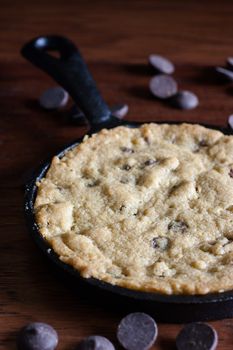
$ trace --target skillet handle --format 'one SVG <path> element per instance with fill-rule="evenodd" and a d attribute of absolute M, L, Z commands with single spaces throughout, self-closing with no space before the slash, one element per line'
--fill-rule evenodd
<path fill-rule="evenodd" d="M 110 110 L 102 98 L 92 77 L 79 51 L 73 42 L 64 37 L 51 35 L 52 36 L 44 36 L 35 38 L 24 45 L 21 51 L 22 55 L 33 64 L 47 73 L 65 89 L 71 96 L 75 102 L 83 111 L 92 127 L 111 122 L 112 118 Z M 51 55 L 46 51 L 57 51 L 60 55 L 59 59 Z"/>

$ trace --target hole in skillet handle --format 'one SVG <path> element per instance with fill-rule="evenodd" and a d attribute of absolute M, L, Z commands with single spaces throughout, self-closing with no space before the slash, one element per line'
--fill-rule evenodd
<path fill-rule="evenodd" d="M 104 127 L 110 128 L 121 124 L 119 120 L 112 115 L 109 108 L 103 99 L 97 87 L 95 82 L 90 73 L 87 66 L 78 49 L 69 39 L 61 36 L 51 35 L 36 37 L 24 45 L 21 51 L 23 57 L 52 77 L 55 81 L 67 91 L 86 116 L 90 125 L 91 132 L 95 132 Z M 48 51 L 55 51 L 59 53 L 60 57 L 58 58 L 48 53 Z"/>

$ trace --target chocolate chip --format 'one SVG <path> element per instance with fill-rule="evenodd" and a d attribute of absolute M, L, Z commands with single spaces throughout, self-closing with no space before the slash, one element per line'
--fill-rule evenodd
<path fill-rule="evenodd" d="M 163 250 L 165 250 L 167 248 L 168 244 L 168 239 L 165 237 L 156 237 L 152 239 L 152 247 L 155 248 L 159 248 Z"/>
<path fill-rule="evenodd" d="M 176 344 L 177 350 L 215 350 L 217 346 L 218 340 L 217 331 L 216 333 L 215 329 L 204 323 L 192 323 L 187 325 L 181 330 L 176 339 Z"/>
<path fill-rule="evenodd" d="M 132 313 L 123 318 L 118 326 L 117 335 L 118 340 L 123 347 L 127 350 L 148 350 L 154 343 L 156 339 L 158 331 L 157 330 L 157 326 L 153 318 L 148 315 L 144 313 L 136 312 L 137 313 Z"/>
<path fill-rule="evenodd" d="M 124 104 L 116 104 L 111 107 L 111 111 L 112 115 L 120 119 L 124 118 L 127 114 L 129 109 L 128 105 Z"/>
<path fill-rule="evenodd" d="M 111 342 L 106 338 L 102 336 L 94 335 L 92 336 L 90 336 L 85 339 L 78 345 L 77 350 L 115 350 L 115 348 Z"/>
<path fill-rule="evenodd" d="M 233 72 L 225 68 L 219 67 L 214 68 L 216 69 L 216 71 L 218 74 L 220 76 L 226 80 L 231 81 L 233 81 Z"/>
<path fill-rule="evenodd" d="M 208 147 L 208 145 L 207 141 L 203 139 L 202 141 L 201 139 L 195 147 L 193 151 L 195 153 L 199 152 L 201 147 Z"/>
<path fill-rule="evenodd" d="M 128 171 L 132 168 L 130 165 L 126 164 L 124 165 L 123 165 L 122 169 Z"/>
<path fill-rule="evenodd" d="M 152 246 L 153 248 L 157 248 L 158 247 L 158 243 L 157 239 L 159 238 L 155 237 L 157 238 L 153 238 L 152 241 Z"/>
<path fill-rule="evenodd" d="M 134 153 L 134 150 L 132 148 L 126 147 L 121 147 L 121 151 L 125 153 Z"/>
<path fill-rule="evenodd" d="M 145 161 L 144 165 L 147 166 L 148 166 L 152 165 L 156 163 L 156 160 L 152 159 L 147 159 L 149 160 Z"/>
<path fill-rule="evenodd" d="M 233 169 L 230 169 L 229 174 L 230 177 L 233 178 Z"/>
<path fill-rule="evenodd" d="M 227 60 L 227 64 L 230 69 L 233 69 L 233 57 L 228 57 Z"/>
<path fill-rule="evenodd" d="M 119 210 L 122 211 L 124 211 L 122 210 L 126 208 L 126 206 L 124 205 L 122 205 Z"/>
<path fill-rule="evenodd" d="M 67 104 L 69 97 L 68 93 L 62 88 L 58 86 L 59 87 L 54 87 L 47 90 L 43 92 L 39 99 L 39 103 L 41 106 L 42 107 L 46 109 L 57 109 L 63 107 Z"/>
<path fill-rule="evenodd" d="M 151 54 L 148 59 L 151 66 L 157 70 L 155 71 L 165 74 L 171 74 L 174 72 L 175 68 L 172 62 L 164 57 L 159 55 Z"/>
<path fill-rule="evenodd" d="M 152 94 L 158 98 L 162 99 L 166 99 L 171 97 L 175 95 L 177 92 L 177 84 L 175 80 L 171 77 L 170 76 L 164 75 L 161 74 L 154 77 L 150 80 L 149 87 Z"/>
<path fill-rule="evenodd" d="M 233 130 L 233 114 L 229 116 L 228 119 L 228 123 L 231 129 Z"/>
<path fill-rule="evenodd" d="M 204 140 L 200 140 L 198 144 L 200 147 L 207 147 L 208 145 L 207 141 L 203 139 Z"/>
<path fill-rule="evenodd" d="M 171 98 L 170 103 L 174 106 L 181 109 L 186 110 L 188 110 L 193 109 L 197 107 L 199 103 L 198 97 L 193 93 L 189 91 L 179 91 L 178 93 Z"/>
<path fill-rule="evenodd" d="M 43 323 L 35 322 L 36 323 L 31 323 L 26 326 L 20 331 L 17 342 L 18 348 L 20 350 L 54 350 L 56 347 L 58 343 L 58 337 L 57 333 L 54 329 L 54 328 L 47 324 Z"/>
<path fill-rule="evenodd" d="M 171 221 L 168 226 L 168 230 L 170 230 L 174 232 L 179 232 L 183 233 L 187 230 L 188 226 L 185 222 L 181 221 L 177 221 L 173 220 L 175 221 Z"/>
<path fill-rule="evenodd" d="M 92 182 L 88 184 L 87 183 L 87 187 L 94 187 L 100 184 L 100 181 L 98 180 L 96 180 Z"/>

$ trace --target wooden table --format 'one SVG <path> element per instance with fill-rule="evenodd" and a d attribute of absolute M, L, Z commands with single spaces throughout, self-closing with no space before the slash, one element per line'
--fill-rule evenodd
<path fill-rule="evenodd" d="M 233 1 L 157 1 L 153 0 L 129 1 L 66 1 L 58 0 L 54 1 L 42 0 L 36 2 L 27 0 L 15 1 L 2 0 L 0 15 L 0 37 L 1 41 L 0 62 L 1 70 L 0 84 L 1 111 L 0 126 L 1 166 L 0 196 L 1 218 L 0 274 L 0 349 L 16 349 L 14 344 L 17 331 L 29 321 L 42 321 L 50 323 L 58 330 L 60 339 L 58 350 L 69 350 L 84 337 L 91 334 L 103 334 L 115 342 L 115 329 L 125 310 L 119 308 L 119 312 L 113 312 L 100 305 L 96 305 L 84 296 L 80 296 L 79 291 L 63 284 L 54 274 L 29 236 L 25 225 L 23 213 L 23 184 L 31 169 L 64 145 L 74 140 L 85 132 L 85 128 L 71 125 L 67 118 L 68 107 L 61 111 L 47 112 L 39 108 L 37 99 L 43 90 L 55 84 L 51 79 L 33 67 L 20 56 L 19 51 L 24 42 L 37 35 L 49 33 L 59 33 L 69 37 L 79 46 L 106 100 L 110 105 L 120 102 L 127 103 L 130 107 L 128 118 L 132 120 L 184 120 L 222 125 L 226 124 L 228 115 L 233 113 L 232 95 L 233 89 L 229 84 L 219 84 L 209 70 L 210 66 L 223 65 L 227 56 L 233 55 L 232 41 L 233 35 L 232 15 L 233 11 Z M 181 89 L 190 89 L 200 97 L 200 107 L 189 112 L 173 109 L 152 98 L 148 90 L 149 75 L 147 65 L 147 58 L 150 53 L 159 53 L 170 58 L 176 65 L 175 77 L 178 81 Z M 153 349 L 174 349 L 174 339 L 182 325 L 159 324 L 159 337 Z M 233 348 L 233 320 L 223 320 L 212 323 L 219 333 L 219 349 L 225 350 Z"/>

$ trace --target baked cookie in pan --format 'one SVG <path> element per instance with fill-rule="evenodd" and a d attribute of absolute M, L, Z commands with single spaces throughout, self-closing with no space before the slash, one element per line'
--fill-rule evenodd
<path fill-rule="evenodd" d="M 85 137 L 82 143 L 66 153 L 61 159 L 54 157 L 46 176 L 37 184 L 38 190 L 34 206 L 36 221 L 40 232 L 62 261 L 76 268 L 84 278 L 93 277 L 112 284 L 136 290 L 155 292 L 165 294 L 205 294 L 213 292 L 221 292 L 233 289 L 233 280 L 231 276 L 233 272 L 233 136 L 227 136 L 220 132 L 197 125 L 185 124 L 176 125 L 151 123 L 143 125 L 139 128 L 118 127 L 110 130 L 103 130 L 89 138 Z"/>

